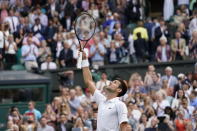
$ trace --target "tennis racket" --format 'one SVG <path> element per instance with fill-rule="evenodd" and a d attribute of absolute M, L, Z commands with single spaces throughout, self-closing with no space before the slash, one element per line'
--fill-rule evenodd
<path fill-rule="evenodd" d="M 81 69 L 82 56 L 82 52 L 85 47 L 90 39 L 92 38 L 95 32 L 96 26 L 96 22 L 94 18 L 89 14 L 86 12 L 82 12 L 76 19 L 75 21 L 74 28 L 75 33 L 77 38 L 79 42 L 80 50 L 79 57 L 77 61 L 77 68 Z"/>

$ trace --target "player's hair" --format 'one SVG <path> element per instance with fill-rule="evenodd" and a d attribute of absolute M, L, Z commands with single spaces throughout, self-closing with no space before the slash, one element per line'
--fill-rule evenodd
<path fill-rule="evenodd" d="M 117 79 L 120 83 L 119 87 L 117 87 L 123 90 L 119 93 L 117 97 L 120 97 L 125 95 L 127 91 L 127 85 L 125 81 L 119 78 L 116 78 L 116 81 Z"/>

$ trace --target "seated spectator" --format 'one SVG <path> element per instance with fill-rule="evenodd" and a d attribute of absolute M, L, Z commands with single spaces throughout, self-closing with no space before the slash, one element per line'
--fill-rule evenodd
<path fill-rule="evenodd" d="M 75 67 L 75 65 L 73 57 L 73 52 L 70 48 L 70 47 L 66 41 L 64 43 L 64 48 L 61 50 L 59 58 L 60 63 L 60 67 L 64 68 L 67 67 Z"/>
<path fill-rule="evenodd" d="M 148 43 L 144 40 L 146 39 L 142 38 L 141 33 L 137 32 L 139 33 L 136 34 L 137 38 L 138 39 L 134 40 L 134 44 L 135 52 L 137 59 L 138 62 L 145 62 L 145 61 L 148 56 Z"/>
<path fill-rule="evenodd" d="M 175 32 L 175 39 L 172 39 L 171 44 L 172 56 L 172 60 L 183 60 L 185 57 L 186 43 L 185 39 L 181 38 L 181 32 L 177 32 L 179 31 Z"/>
<path fill-rule="evenodd" d="M 56 70 L 57 68 L 57 66 L 55 62 L 52 62 L 52 58 L 49 54 L 49 57 L 48 55 L 46 61 L 41 64 L 41 70 Z"/>
<path fill-rule="evenodd" d="M 60 117 L 60 121 L 57 126 L 57 131 L 66 131 L 64 130 L 68 131 L 72 131 L 73 125 L 73 124 L 68 121 L 68 115 L 66 114 L 61 114 Z"/>
<path fill-rule="evenodd" d="M 33 116 L 35 116 L 35 120 L 37 121 L 41 118 L 41 114 L 40 111 L 35 108 L 35 102 L 31 101 L 28 103 L 28 110 L 24 112 L 26 113 L 24 114 L 33 113 Z"/>
<path fill-rule="evenodd" d="M 47 118 L 43 117 L 41 117 L 40 121 L 40 125 L 38 126 L 37 131 L 55 131 L 55 130 L 51 125 L 50 127 L 47 123 Z"/>
<path fill-rule="evenodd" d="M 105 49 L 103 45 L 99 42 L 99 38 L 95 37 L 94 38 L 94 43 L 95 44 L 91 45 L 90 52 L 90 56 L 93 67 L 94 65 L 103 66 L 104 65 L 104 61 Z"/>
<path fill-rule="evenodd" d="M 171 50 L 169 45 L 167 45 L 167 38 L 163 36 L 160 38 L 160 44 L 157 48 L 156 55 L 157 62 L 171 62 L 172 60 L 171 54 Z"/>
<path fill-rule="evenodd" d="M 12 65 L 16 64 L 16 53 L 18 49 L 13 37 L 13 35 L 9 35 L 8 38 L 8 39 L 5 43 L 5 55 L 6 65 L 7 69 L 11 69 Z"/>
<path fill-rule="evenodd" d="M 37 58 L 38 54 L 38 50 L 37 46 L 33 43 L 33 41 L 31 37 L 29 39 L 28 37 L 27 44 L 23 45 L 21 50 L 23 59 L 24 59 L 25 64 L 25 68 L 28 70 L 31 70 L 33 68 L 38 68 Z"/>

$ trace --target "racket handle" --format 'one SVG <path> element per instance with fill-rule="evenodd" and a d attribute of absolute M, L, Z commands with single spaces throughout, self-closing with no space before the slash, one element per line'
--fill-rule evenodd
<path fill-rule="evenodd" d="M 80 69 L 81 69 L 82 65 L 82 52 L 79 52 L 79 58 L 77 60 L 77 68 Z"/>

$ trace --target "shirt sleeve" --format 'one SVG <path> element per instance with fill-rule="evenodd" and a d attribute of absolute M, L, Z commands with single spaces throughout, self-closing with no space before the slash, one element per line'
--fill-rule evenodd
<path fill-rule="evenodd" d="M 97 89 L 96 89 L 93 95 L 93 101 L 94 101 L 99 105 L 101 102 L 106 100 L 106 97 Z"/>
<path fill-rule="evenodd" d="M 126 105 L 122 102 L 121 102 L 118 104 L 117 105 L 118 118 L 119 124 L 120 124 L 124 122 L 128 122 L 128 111 Z"/>

